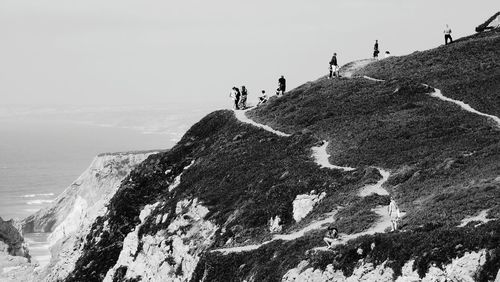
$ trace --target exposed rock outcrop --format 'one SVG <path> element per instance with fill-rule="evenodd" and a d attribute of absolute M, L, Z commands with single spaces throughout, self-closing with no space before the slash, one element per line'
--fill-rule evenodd
<path fill-rule="evenodd" d="M 14 220 L 4 221 L 0 216 L 0 252 L 3 252 L 13 256 L 20 256 L 28 258 L 30 257 L 24 241 L 24 239 L 19 231 L 15 226 Z"/>
<path fill-rule="evenodd" d="M 284 282 L 295 282 L 344 281 L 348 282 L 363 281 L 369 282 L 372 281 L 394 281 L 401 282 L 420 281 L 425 282 L 438 281 L 442 282 L 449 281 L 474 281 L 479 271 L 486 261 L 486 252 L 484 251 L 467 253 L 462 257 L 454 259 L 451 263 L 442 268 L 435 266 L 431 266 L 424 277 L 420 277 L 416 270 L 413 270 L 414 260 L 409 261 L 403 266 L 401 275 L 396 277 L 393 269 L 388 266 L 388 260 L 376 266 L 372 263 L 360 260 L 357 267 L 353 270 L 352 274 L 346 276 L 342 270 L 335 270 L 331 263 L 323 270 L 310 267 L 308 261 L 302 261 L 296 268 L 292 269 L 285 274 L 282 280 Z"/>
<path fill-rule="evenodd" d="M 64 278 L 73 267 L 80 253 L 81 245 L 85 240 L 87 233 L 96 217 L 104 214 L 107 210 L 105 206 L 118 188 L 122 181 L 134 167 L 156 151 L 146 151 L 144 152 L 129 152 L 97 155 L 87 170 L 82 173 L 77 180 L 60 195 L 52 205 L 25 219 L 23 223 L 25 232 L 51 232 L 49 238 L 51 261 L 44 275 L 47 281 L 52 281 Z"/>
<path fill-rule="evenodd" d="M 308 215 L 319 202 L 325 198 L 326 194 L 325 192 L 319 193 L 321 194 L 316 194 L 316 191 L 311 191 L 309 194 L 297 195 L 293 203 L 293 217 L 296 222 L 300 221 Z"/>
<path fill-rule="evenodd" d="M 0 217 L 0 281 L 33 281 L 34 267 L 30 262 L 30 256 L 23 238 L 18 229 L 16 228 L 13 220 L 5 221 Z"/>

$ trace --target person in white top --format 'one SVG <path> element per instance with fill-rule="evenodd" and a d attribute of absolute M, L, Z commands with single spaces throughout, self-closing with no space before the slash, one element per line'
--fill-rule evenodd
<path fill-rule="evenodd" d="M 444 29 L 445 41 L 445 45 L 449 44 L 448 43 L 448 39 L 452 44 L 453 40 L 451 36 L 452 31 L 450 27 L 449 27 L 447 23 L 445 30 Z"/>
<path fill-rule="evenodd" d="M 391 219 L 391 224 L 392 230 L 390 231 L 396 231 L 398 228 L 398 223 L 400 219 L 401 216 L 400 211 L 395 200 L 391 197 L 390 203 L 388 207 L 388 212 Z"/>
<path fill-rule="evenodd" d="M 390 52 L 388 51 L 386 51 L 385 54 L 385 58 L 387 58 L 391 56 Z"/>

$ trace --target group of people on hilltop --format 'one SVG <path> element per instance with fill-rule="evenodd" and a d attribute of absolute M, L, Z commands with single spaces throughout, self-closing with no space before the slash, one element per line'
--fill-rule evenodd
<path fill-rule="evenodd" d="M 230 93 L 230 97 L 233 99 L 234 103 L 234 108 L 237 110 L 246 108 L 246 102 L 248 94 L 248 92 L 245 86 L 242 86 L 241 88 L 241 92 L 237 87 L 233 87 Z"/>
<path fill-rule="evenodd" d="M 231 91 L 230 96 L 233 100 L 234 104 L 234 109 L 238 110 L 241 109 L 246 109 L 247 107 L 246 101 L 247 101 L 248 92 L 245 86 L 241 86 L 241 91 L 237 87 L 233 87 Z M 332 79 L 334 77 L 340 78 L 340 67 L 338 63 L 337 56 L 335 52 L 329 62 L 329 74 L 328 79 Z M 286 88 L 286 80 L 283 75 L 278 79 L 278 87 L 276 90 L 276 96 L 284 95 Z M 453 42 L 451 35 L 452 31 L 447 23 L 444 30 L 445 46 Z M 373 51 L 373 59 L 378 60 L 380 51 L 379 46 L 378 40 L 375 40 Z M 257 106 L 267 102 L 268 98 L 264 90 L 262 90 L 259 99 Z M 385 58 L 391 57 L 391 53 L 389 51 L 385 51 Z M 500 15 L 499 17 L 499 25 L 500 23 Z"/>
<path fill-rule="evenodd" d="M 235 110 L 243 110 L 247 108 L 246 100 L 247 102 L 248 91 L 246 87 L 242 85 L 241 90 L 236 87 L 231 88 L 230 97 L 233 101 L 233 106 Z M 283 75 L 278 79 L 278 87 L 276 90 L 276 95 L 279 96 L 284 95 L 286 88 L 286 80 Z M 267 102 L 268 100 L 265 90 L 262 90 L 260 96 L 258 96 L 258 102 L 257 106 L 261 105 Z"/>
<path fill-rule="evenodd" d="M 337 59 L 337 53 L 334 53 L 329 63 L 329 74 L 328 79 L 330 79 L 334 77 L 340 77 L 339 71 L 339 67 Z M 444 31 L 445 45 L 447 45 L 453 42 L 453 40 L 451 36 L 452 31 L 448 24 L 446 24 Z M 374 44 L 373 51 L 373 59 L 378 61 L 380 52 L 379 47 L 379 43 L 376 39 Z M 386 52 L 385 50 L 385 58 L 391 57 L 391 53 L 387 50 Z M 499 17 L 499 25 L 500 23 L 500 15 Z"/>

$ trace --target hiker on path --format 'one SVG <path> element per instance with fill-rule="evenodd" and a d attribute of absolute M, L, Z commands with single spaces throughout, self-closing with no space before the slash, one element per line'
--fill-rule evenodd
<path fill-rule="evenodd" d="M 334 242 L 340 239 L 338 237 L 338 231 L 336 227 L 330 226 L 329 225 L 328 230 L 324 238 L 325 243 L 327 244 L 328 248 L 330 248 L 332 247 Z"/>
<path fill-rule="evenodd" d="M 452 31 L 450 27 L 447 25 L 449 24 L 447 24 L 444 31 L 445 41 L 445 45 L 449 44 L 448 43 L 448 39 L 452 44 L 453 40 L 451 36 Z"/>
<path fill-rule="evenodd" d="M 398 228 L 398 223 L 400 219 L 401 216 L 400 211 L 395 201 L 391 196 L 389 207 L 388 208 L 388 212 L 391 220 L 391 224 L 392 230 L 390 231 L 396 231 Z"/>
<path fill-rule="evenodd" d="M 285 93 L 286 89 L 286 80 L 283 75 L 279 78 L 278 83 L 278 91 L 282 96 Z"/>
<path fill-rule="evenodd" d="M 380 53 L 379 50 L 378 40 L 376 40 L 374 46 L 373 58 L 376 60 L 378 60 L 378 54 Z"/>
<path fill-rule="evenodd" d="M 240 93 L 237 87 L 233 87 L 230 93 L 230 97 L 233 99 L 234 104 L 234 108 L 235 110 L 239 110 L 239 105 Z"/>
<path fill-rule="evenodd" d="M 265 90 L 262 90 L 261 94 L 262 93 L 258 98 L 259 98 L 259 101 L 257 105 L 258 106 L 265 103 L 266 101 L 267 103 L 268 98 L 266 94 L 265 95 Z"/>
<path fill-rule="evenodd" d="M 334 53 L 329 63 L 330 67 L 330 70 L 329 79 L 331 79 L 333 75 L 340 77 L 339 74 L 339 68 L 337 60 L 337 55 L 338 54 Z"/>
<path fill-rule="evenodd" d="M 246 109 L 246 105 L 247 97 L 248 93 L 246 88 L 247 87 L 243 86 L 241 88 L 241 95 L 239 103 L 239 108 L 242 109 Z"/>

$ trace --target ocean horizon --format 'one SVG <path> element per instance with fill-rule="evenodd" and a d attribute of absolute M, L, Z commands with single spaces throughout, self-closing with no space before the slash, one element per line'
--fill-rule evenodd
<path fill-rule="evenodd" d="M 0 108 L 0 180 L 0 215 L 4 220 L 15 219 L 20 220 L 47 206 L 76 179 L 91 163 L 94 157 L 100 154 L 131 151 L 160 150 L 171 148 L 182 136 L 188 128 L 206 114 L 210 110 L 201 108 L 185 110 L 175 105 L 170 106 L 82 107 L 34 107 Z"/>

